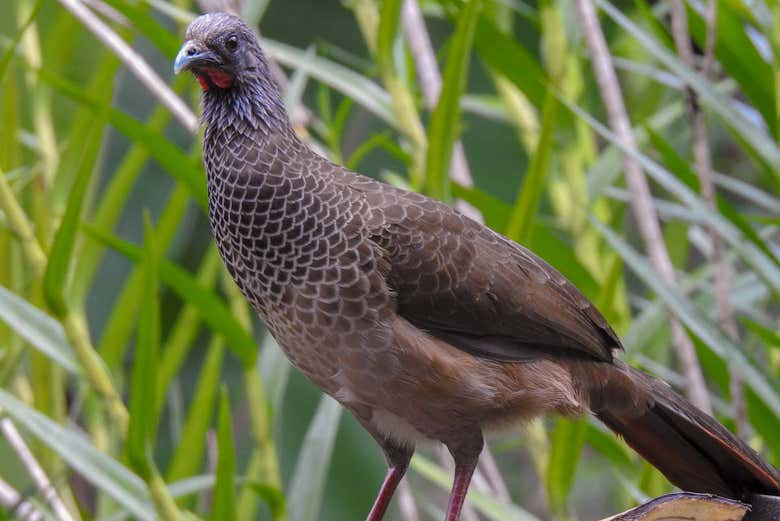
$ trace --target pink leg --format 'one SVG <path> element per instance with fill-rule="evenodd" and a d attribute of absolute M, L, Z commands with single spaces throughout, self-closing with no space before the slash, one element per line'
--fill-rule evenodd
<path fill-rule="evenodd" d="M 391 500 L 397 487 L 407 470 L 414 451 L 413 447 L 399 445 L 393 441 L 380 435 L 376 435 L 370 430 L 369 430 L 382 448 L 388 463 L 388 470 L 377 496 L 373 506 L 365 521 L 382 521 Z"/>
<path fill-rule="evenodd" d="M 471 479 L 476 466 L 476 460 L 472 465 L 456 466 L 454 480 L 447 511 L 446 521 L 458 521 L 468 490 Z"/>
<path fill-rule="evenodd" d="M 458 521 L 468 490 L 471 479 L 478 462 L 483 445 L 481 433 L 466 442 L 454 447 L 448 446 L 455 460 L 455 473 L 445 521 Z"/>
<path fill-rule="evenodd" d="M 399 467 L 390 467 L 385 477 L 379 492 L 372 508 L 368 515 L 366 521 L 381 521 L 383 518 L 395 491 L 403 476 L 406 470 L 406 465 Z"/>

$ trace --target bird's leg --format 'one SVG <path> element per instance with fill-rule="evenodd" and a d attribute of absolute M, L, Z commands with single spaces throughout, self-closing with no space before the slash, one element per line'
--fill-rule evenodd
<path fill-rule="evenodd" d="M 413 447 L 403 446 L 385 438 L 375 437 L 382 447 L 388 462 L 388 470 L 377 496 L 373 506 L 367 517 L 366 521 L 381 521 L 383 518 L 396 489 L 407 469 L 414 451 Z"/>
<path fill-rule="evenodd" d="M 453 484 L 451 492 L 445 521 L 458 521 L 466 496 L 472 476 L 476 467 L 484 444 L 481 432 L 477 431 L 467 439 L 460 440 L 456 443 L 448 443 L 447 446 L 453 456 L 455 464 L 455 470 Z"/>

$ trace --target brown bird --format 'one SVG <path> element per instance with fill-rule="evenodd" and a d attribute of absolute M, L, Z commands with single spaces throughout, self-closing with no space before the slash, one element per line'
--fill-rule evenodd
<path fill-rule="evenodd" d="M 483 432 L 541 415 L 576 415 L 590 411 L 682 489 L 747 500 L 755 493 L 780 494 L 780 474 L 725 428 L 672 391 L 668 385 L 626 365 L 616 357 L 622 343 L 598 310 L 563 276 L 535 254 L 438 201 L 360 176 L 316 154 L 295 135 L 255 34 L 236 17 L 219 13 L 200 16 L 187 27 L 185 42 L 175 61 L 174 71 L 190 70 L 201 84 L 205 130 L 203 153 L 207 176 L 210 224 L 225 266 L 293 364 L 312 381 L 348 409 L 382 447 L 390 468 L 367 520 L 380 521 L 419 441 L 434 440 L 444 443 L 455 460 L 455 476 L 445 520 L 457 520 L 483 444 Z"/>

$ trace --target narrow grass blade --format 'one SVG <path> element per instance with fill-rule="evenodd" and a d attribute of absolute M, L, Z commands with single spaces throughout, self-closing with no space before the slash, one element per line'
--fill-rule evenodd
<path fill-rule="evenodd" d="M 268 403 L 269 403 L 273 426 L 279 426 L 282 412 L 282 405 L 291 367 L 290 363 L 284 355 L 273 337 L 267 332 L 263 341 L 260 356 L 258 361 Z"/>
<path fill-rule="evenodd" d="M 110 124 L 135 143 L 143 145 L 157 162 L 170 174 L 189 188 L 195 200 L 202 208 L 206 209 L 206 191 L 202 166 L 183 153 L 180 148 L 158 132 L 151 131 L 147 126 L 118 109 L 111 107 L 107 107 L 91 97 L 78 85 L 64 78 L 44 69 L 39 69 L 35 72 L 57 91 L 79 103 L 91 108 L 99 113 L 104 110 Z"/>
<path fill-rule="evenodd" d="M 520 191 L 510 217 L 506 230 L 507 237 L 519 243 L 527 244 L 538 207 L 543 194 L 549 168 L 550 159 L 552 152 L 554 131 L 558 109 L 558 102 L 553 92 L 548 92 L 545 98 L 542 116 L 540 135 L 535 152 L 523 180 Z"/>
<path fill-rule="evenodd" d="M 160 279 L 180 296 L 185 302 L 190 303 L 199 309 L 204 320 L 214 331 L 224 335 L 229 347 L 242 361 L 247 366 L 254 363 L 258 355 L 258 349 L 252 337 L 239 323 L 222 300 L 214 292 L 204 289 L 188 272 L 169 261 L 161 260 L 159 264 Z M 85 224 L 85 230 L 95 238 L 135 262 L 139 262 L 143 257 L 143 252 L 139 247 Z"/>
<path fill-rule="evenodd" d="M 574 420 L 560 419 L 557 420 L 550 436 L 550 451 L 545 482 L 546 486 L 548 501 L 552 510 L 562 518 L 568 517 L 568 498 L 575 479 L 586 437 L 588 422 L 584 419 Z"/>
<path fill-rule="evenodd" d="M 66 312 L 66 285 L 76 238 L 86 194 L 94 171 L 94 163 L 101 141 L 103 129 L 103 118 L 98 118 L 92 128 L 90 134 L 84 140 L 87 148 L 83 152 L 81 164 L 70 191 L 65 213 L 56 232 L 50 249 L 43 283 L 45 300 L 50 309 L 59 316 L 64 316 Z"/>
<path fill-rule="evenodd" d="M 62 328 L 61 324 L 39 309 L 6 288 L 0 286 L 0 319 L 4 322 L 31 345 L 62 367 L 72 373 L 79 373 L 80 369 Z"/>
<path fill-rule="evenodd" d="M 286 506 L 286 502 L 284 494 L 277 487 L 263 483 L 250 482 L 249 485 L 254 492 L 268 507 L 271 513 L 271 519 L 283 519 Z"/>
<path fill-rule="evenodd" d="M 218 395 L 218 389 L 225 350 L 224 341 L 216 336 L 212 340 L 203 363 L 200 375 L 181 437 L 175 449 L 168 469 L 167 476 L 169 481 L 179 480 L 197 472 L 201 465 L 205 451 L 206 437 L 213 414 L 215 399 Z"/>
<path fill-rule="evenodd" d="M 289 521 L 317 521 L 320 517 L 320 509 L 336 434 L 337 433 L 342 410 L 340 405 L 327 395 L 323 395 L 315 415 L 306 434 L 296 465 L 287 495 Z"/>
<path fill-rule="evenodd" d="M 202 492 L 208 491 L 214 488 L 216 479 L 214 475 L 198 475 L 171 483 L 168 487 L 169 492 L 173 498 L 181 499 Z M 122 509 L 106 517 L 101 518 L 97 521 L 123 521 L 131 517 L 131 513 L 127 509 Z M 185 521 L 193 520 L 197 521 L 201 519 L 190 512 L 186 512 Z"/>
<path fill-rule="evenodd" d="M 780 439 L 777 435 L 780 430 L 780 418 L 765 406 L 764 401 L 759 398 L 752 390 L 748 389 L 745 394 L 746 402 L 750 423 L 751 425 L 761 437 L 763 441 L 773 453 L 773 463 L 776 467 L 780 462 Z"/>
<path fill-rule="evenodd" d="M 232 422 L 227 389 L 223 386 L 220 395 L 217 432 L 218 458 L 215 487 L 211 517 L 212 521 L 237 521 L 234 475 L 235 471 L 235 454 L 233 444 Z"/>
<path fill-rule="evenodd" d="M 506 35 L 482 16 L 477 26 L 474 43 L 479 55 L 489 67 L 505 76 L 526 95 L 533 105 L 537 107 L 542 106 L 548 87 L 548 80 L 544 70 L 536 58 L 513 38 Z"/>
<path fill-rule="evenodd" d="M 37 0 L 26 19 L 19 27 L 12 40 L 9 42 L 5 51 L 0 58 L 0 79 L 4 79 L 6 71 L 11 60 L 16 52 L 18 45 L 28 28 L 32 25 L 36 18 L 40 9 L 44 3 L 43 0 Z"/>
<path fill-rule="evenodd" d="M 425 169 L 426 173 L 425 181 L 428 194 L 440 200 L 450 200 L 450 194 L 449 167 L 454 145 L 460 133 L 461 121 L 461 113 L 460 100 L 465 90 L 469 69 L 471 51 L 481 0 L 470 0 L 463 6 L 459 16 L 443 76 L 443 84 L 437 105 L 431 116 L 428 133 L 428 146 Z"/>
<path fill-rule="evenodd" d="M 150 15 L 148 6 L 144 2 L 140 2 L 124 0 L 104 0 L 110 5 L 125 16 L 139 32 L 157 47 L 163 55 L 170 59 L 175 57 L 179 49 L 181 42 L 179 37 L 158 22 Z"/>
<path fill-rule="evenodd" d="M 381 8 L 379 26 L 377 38 L 377 61 L 381 69 L 392 68 L 393 56 L 393 48 L 398 31 L 398 24 L 403 0 L 386 0 L 381 3 Z"/>
<path fill-rule="evenodd" d="M 144 286 L 144 305 L 139 320 L 138 331 L 132 375 L 129 409 L 130 415 L 127 444 L 128 459 L 135 471 L 144 479 L 149 479 L 154 465 L 151 455 L 154 445 L 157 423 L 156 406 L 157 376 L 160 330 L 159 318 L 158 265 L 158 255 L 152 225 L 147 213 L 144 220 L 145 227 Z"/>
<path fill-rule="evenodd" d="M 143 294 L 143 275 L 141 266 L 136 265 L 129 275 L 119 295 L 114 302 L 108 322 L 104 326 L 98 350 L 110 368 L 118 367 L 123 360 L 137 317 Z M 171 244 L 186 213 L 190 199 L 187 188 L 178 183 L 157 223 L 156 235 L 160 250 L 165 251 Z M 105 245 L 86 233 L 87 245 L 81 253 L 79 266 L 85 268 L 83 282 L 88 284 L 104 254 Z M 95 217 L 95 223 L 89 225 L 100 229 L 107 230 L 113 228 L 116 216 L 110 217 L 99 211 Z M 165 370 L 170 366 L 163 357 L 161 368 L 161 376 L 166 376 Z M 101 210 L 115 198 L 104 199 L 101 205 Z M 131 181 L 122 190 L 130 191 Z M 127 193 L 115 199 L 124 200 Z M 85 267 L 91 261 L 93 265 Z"/>

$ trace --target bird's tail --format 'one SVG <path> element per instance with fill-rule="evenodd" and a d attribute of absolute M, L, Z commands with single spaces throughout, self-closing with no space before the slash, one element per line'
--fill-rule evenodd
<path fill-rule="evenodd" d="M 641 455 L 656 467 L 675 485 L 686 491 L 710 493 L 735 499 L 748 500 L 754 494 L 780 495 L 780 472 L 764 461 L 757 453 L 718 422 L 678 395 L 665 383 L 620 362 L 598 368 L 602 374 L 586 381 L 601 383 L 590 389 L 591 408 L 597 417 L 620 436 Z"/>

